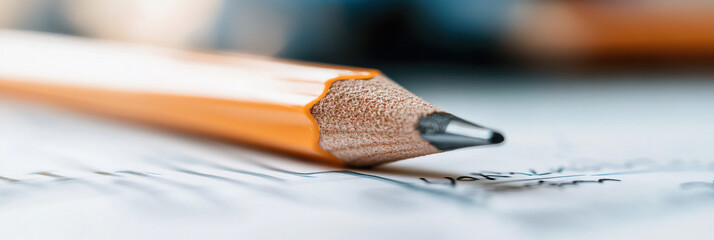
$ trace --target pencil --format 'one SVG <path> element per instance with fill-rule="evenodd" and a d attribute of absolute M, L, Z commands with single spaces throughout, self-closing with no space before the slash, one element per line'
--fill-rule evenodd
<path fill-rule="evenodd" d="M 469 122 L 445 112 L 411 93 L 386 77 L 379 70 L 307 63 L 228 53 L 208 53 L 85 39 L 65 36 L 5 30 L 0 32 L 0 94 L 45 102 L 83 111 L 101 114 L 204 135 L 232 140 L 339 165 L 354 167 L 369 167 L 398 160 L 466 147 L 501 143 L 505 138 L 498 132 Z"/>

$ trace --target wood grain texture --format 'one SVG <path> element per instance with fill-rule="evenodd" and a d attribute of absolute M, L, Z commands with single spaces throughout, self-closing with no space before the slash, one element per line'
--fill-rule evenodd
<path fill-rule="evenodd" d="M 378 75 L 372 79 L 362 80 L 343 80 L 334 82 L 325 97 L 315 104 L 311 109 L 311 113 L 318 123 L 320 135 L 319 146 L 324 150 L 332 154 L 352 167 L 366 167 L 408 158 L 441 152 L 429 143 L 421 138 L 419 133 L 416 129 L 419 117 L 432 113 L 441 111 L 440 109 L 418 97 L 384 76 Z"/>

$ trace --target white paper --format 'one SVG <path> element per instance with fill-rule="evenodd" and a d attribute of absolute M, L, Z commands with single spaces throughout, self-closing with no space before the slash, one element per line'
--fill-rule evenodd
<path fill-rule="evenodd" d="M 454 91 L 446 97 L 437 88 L 419 94 L 457 114 L 503 130 L 508 141 L 502 146 L 468 149 L 411 159 L 369 170 L 334 169 L 317 164 L 220 142 L 6 99 L 0 100 L 0 226 L 2 239 L 254 239 L 258 238 L 365 239 L 604 239 L 661 238 L 708 239 L 714 231 L 709 225 L 714 217 L 714 110 L 707 103 L 712 103 L 711 86 L 700 84 L 686 87 L 626 85 L 582 86 L 517 89 L 493 88 L 488 92 Z"/>

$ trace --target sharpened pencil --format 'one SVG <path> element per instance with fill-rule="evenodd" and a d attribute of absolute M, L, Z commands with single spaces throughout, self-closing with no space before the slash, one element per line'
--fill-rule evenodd
<path fill-rule="evenodd" d="M 499 132 L 474 124 L 445 112 L 408 91 L 386 77 L 378 70 L 307 63 L 227 53 L 205 53 L 44 34 L 0 30 L 0 93 L 33 99 L 82 110 L 210 136 L 225 138 L 331 163 L 355 167 L 368 167 L 403 159 L 466 147 L 501 143 L 505 139 Z"/>

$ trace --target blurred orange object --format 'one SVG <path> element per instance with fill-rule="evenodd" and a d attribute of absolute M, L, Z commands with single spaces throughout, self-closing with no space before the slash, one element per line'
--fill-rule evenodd
<path fill-rule="evenodd" d="M 583 60 L 604 59 L 635 59 L 639 61 L 657 60 L 708 59 L 714 58 L 714 2 L 708 1 L 625 0 L 627 1 L 538 1 L 521 8 L 513 13 L 515 21 L 511 40 L 521 52 L 538 59 L 579 59 Z"/>

